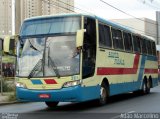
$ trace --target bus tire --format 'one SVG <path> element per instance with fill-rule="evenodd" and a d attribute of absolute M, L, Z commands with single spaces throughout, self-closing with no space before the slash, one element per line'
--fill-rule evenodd
<path fill-rule="evenodd" d="M 150 85 L 149 80 L 145 79 L 143 81 L 141 93 L 143 94 L 147 94 L 150 93 Z"/>
<path fill-rule="evenodd" d="M 105 105 L 107 103 L 109 96 L 109 91 L 107 86 L 103 81 L 100 88 L 100 97 L 98 101 L 98 104 L 101 106 Z"/>
<path fill-rule="evenodd" d="M 59 102 L 45 102 L 46 105 L 50 108 L 52 108 L 57 106 Z"/>
<path fill-rule="evenodd" d="M 150 93 L 151 83 L 151 82 L 148 78 L 147 83 L 147 89 L 146 94 L 149 94 Z"/>

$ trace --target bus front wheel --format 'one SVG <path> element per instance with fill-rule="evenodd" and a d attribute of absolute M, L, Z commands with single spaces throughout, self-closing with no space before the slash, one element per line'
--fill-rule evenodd
<path fill-rule="evenodd" d="M 59 102 L 45 102 L 48 107 L 52 108 L 57 106 Z"/>
<path fill-rule="evenodd" d="M 104 82 L 101 84 L 100 93 L 100 97 L 98 101 L 99 105 L 101 106 L 106 104 L 108 100 L 109 95 L 109 91 L 107 86 Z"/>

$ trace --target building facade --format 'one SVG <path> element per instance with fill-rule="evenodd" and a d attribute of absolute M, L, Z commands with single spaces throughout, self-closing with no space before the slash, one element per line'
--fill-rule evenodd
<path fill-rule="evenodd" d="M 34 16 L 38 16 L 42 15 L 42 9 L 41 11 L 42 7 L 42 1 L 40 0 L 21 0 L 21 7 L 20 5 L 21 9 L 20 7 L 21 11 L 21 23 L 22 23 L 24 19 L 29 18 Z"/>
<path fill-rule="evenodd" d="M 15 0 L 15 33 L 18 34 L 20 29 L 21 24 L 23 23 L 24 19 L 36 16 L 48 15 L 62 13 L 67 13 L 74 12 L 74 0 Z M 13 30 L 12 29 L 13 25 L 12 24 L 13 14 L 13 10 L 12 10 L 14 6 L 12 2 L 14 0 L 0 0 L 0 36 L 11 35 Z"/>
<path fill-rule="evenodd" d="M 67 13 L 74 12 L 74 0 L 21 0 L 21 25 L 24 20 L 24 19 L 36 16 L 48 15 L 62 13 Z"/>
<path fill-rule="evenodd" d="M 42 0 L 42 15 L 59 14 L 57 13 L 67 13 L 74 12 L 74 0 Z"/>
<path fill-rule="evenodd" d="M 12 9 L 12 0 L 0 0 L 0 35 L 2 36 L 8 34 L 10 34 L 11 36 L 12 30 L 12 11 L 11 13 Z"/>
<path fill-rule="evenodd" d="M 159 46 L 160 44 L 160 11 L 157 11 L 156 13 L 157 25 L 157 38 L 158 36 L 157 40 L 158 38 L 157 43 Z"/>

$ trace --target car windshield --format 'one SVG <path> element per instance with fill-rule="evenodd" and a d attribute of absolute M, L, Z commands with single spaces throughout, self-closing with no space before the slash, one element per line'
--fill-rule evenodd
<path fill-rule="evenodd" d="M 58 76 L 56 77 L 63 76 L 74 75 L 79 74 L 80 56 L 76 49 L 75 35 L 71 36 L 58 36 L 54 37 L 34 38 L 28 38 L 24 40 L 24 44 L 23 49 L 19 58 L 18 59 L 18 70 L 19 74 L 18 75 L 22 77 L 41 77 L 48 76 L 46 77 L 53 76 Z"/>

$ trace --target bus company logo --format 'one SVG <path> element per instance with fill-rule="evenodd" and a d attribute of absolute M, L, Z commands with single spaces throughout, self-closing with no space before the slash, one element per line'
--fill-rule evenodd
<path fill-rule="evenodd" d="M 121 58 L 120 57 L 118 52 L 111 52 L 111 50 L 108 54 L 108 57 L 113 59 L 114 60 L 114 64 L 119 65 L 125 65 L 125 60 Z"/>

